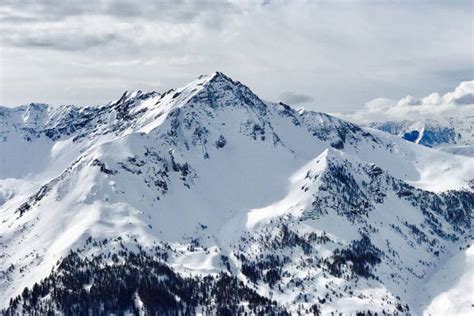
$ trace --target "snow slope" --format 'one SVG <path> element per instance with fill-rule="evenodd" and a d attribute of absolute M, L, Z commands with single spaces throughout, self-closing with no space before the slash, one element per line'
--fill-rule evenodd
<path fill-rule="evenodd" d="M 474 158 L 433 150 L 376 130 L 361 127 L 325 114 L 308 111 L 297 111 L 287 105 L 262 101 L 250 89 L 220 73 L 200 77 L 184 87 L 163 93 L 128 92 L 111 104 L 81 108 L 71 106 L 53 107 L 41 104 L 33 104 L 12 109 L 0 108 L 0 273 L 1 308 L 9 306 L 10 299 L 50 275 L 71 252 L 80 249 L 84 257 L 105 253 L 118 253 L 119 249 L 152 251 L 158 244 L 166 250 L 166 265 L 181 275 L 215 275 L 225 270 L 262 296 L 272 299 L 289 311 L 315 306 L 324 313 L 369 311 L 419 314 L 446 299 L 422 294 L 418 291 L 437 278 L 447 261 L 461 255 L 458 249 L 468 244 L 473 204 Z M 456 291 L 456 285 L 445 283 L 446 298 Z M 91 240 L 110 242 L 92 245 Z M 143 303 L 137 293 L 132 300 Z M 95 284 L 83 284 L 90 290 Z"/>
<path fill-rule="evenodd" d="M 429 280 L 426 287 L 429 305 L 424 312 L 428 315 L 472 315 L 472 305 L 474 301 L 474 273 L 473 269 L 474 265 L 474 247 L 470 247 L 465 250 L 448 259 L 445 265 L 436 272 Z M 440 291 L 439 284 L 448 284 L 447 291 L 444 287 L 445 292 Z"/>

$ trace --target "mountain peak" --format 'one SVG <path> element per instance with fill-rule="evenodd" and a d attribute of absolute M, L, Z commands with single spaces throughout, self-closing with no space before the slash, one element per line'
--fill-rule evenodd
<path fill-rule="evenodd" d="M 219 86 L 232 85 L 239 85 L 242 83 L 233 80 L 233 79 L 223 73 L 219 71 L 215 71 L 215 72 L 209 75 L 202 75 L 197 79 L 198 81 L 198 85 L 207 86 L 213 85 L 213 86 L 217 84 L 218 88 Z"/>
<path fill-rule="evenodd" d="M 221 72 L 217 71 L 207 76 L 200 76 L 182 88 L 176 90 L 171 97 L 172 101 L 168 99 L 163 99 L 164 103 L 170 101 L 175 105 L 169 108 L 180 107 L 186 104 L 199 105 L 206 105 L 215 109 L 224 106 L 241 106 L 247 108 L 257 109 L 263 114 L 266 110 L 266 104 L 246 86 L 238 81 L 235 81 Z"/>
<path fill-rule="evenodd" d="M 228 76 L 224 74 L 225 73 L 219 71 L 215 71 L 210 77 L 211 77 L 211 80 L 221 79 L 228 80 L 232 82 L 234 82 L 234 80 Z"/>
<path fill-rule="evenodd" d="M 173 108 L 176 106 L 180 107 L 192 100 L 197 96 L 198 99 L 205 95 L 212 96 L 216 101 L 225 94 L 230 99 L 229 92 L 237 93 L 241 97 L 244 95 L 254 95 L 251 99 L 258 98 L 245 86 L 239 82 L 232 79 L 220 71 L 216 71 L 209 75 L 201 75 L 181 88 L 172 89 L 164 93 L 160 93 L 153 91 L 149 92 L 138 90 L 125 91 L 117 100 L 108 103 L 109 106 L 131 109 L 136 103 L 150 98 L 161 97 L 158 102 L 162 105 L 165 103 L 169 104 L 165 108 Z"/>

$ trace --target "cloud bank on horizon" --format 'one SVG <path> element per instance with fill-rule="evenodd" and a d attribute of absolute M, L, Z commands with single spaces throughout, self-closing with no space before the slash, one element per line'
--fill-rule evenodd
<path fill-rule="evenodd" d="M 413 120 L 429 118 L 433 118 L 440 119 L 444 117 L 470 115 L 474 115 L 474 80 L 470 81 L 461 82 L 454 90 L 443 95 L 436 92 L 430 94 L 422 98 L 416 98 L 410 95 L 397 100 L 386 98 L 376 98 L 366 103 L 363 109 L 350 113 L 338 113 L 337 115 L 346 119 L 363 123 L 377 121 L 402 120 Z"/>
<path fill-rule="evenodd" d="M 185 84 L 200 74 L 209 74 L 218 70 L 246 84 L 261 97 L 273 101 L 283 101 L 326 112 L 349 112 L 358 109 L 368 100 L 381 96 L 397 99 L 407 94 L 425 95 L 432 91 L 444 93 L 461 82 L 473 79 L 472 51 L 472 1 L 452 1 L 294 1 L 276 0 L 244 1 L 238 0 L 206 1 L 177 0 L 173 1 L 91 0 L 76 1 L 68 0 L 5 0 L 0 3 L 0 104 L 10 106 L 33 102 L 43 102 L 55 104 L 103 104 L 114 99 L 124 91 L 137 89 L 163 91 Z"/>

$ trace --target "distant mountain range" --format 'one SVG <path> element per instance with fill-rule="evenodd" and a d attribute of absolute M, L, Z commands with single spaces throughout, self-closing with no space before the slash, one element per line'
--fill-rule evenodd
<path fill-rule="evenodd" d="M 474 126 L 474 116 L 466 116 L 462 117 L 450 117 L 443 119 L 428 119 L 413 121 L 406 120 L 398 121 L 372 122 L 367 126 L 378 129 L 403 138 L 403 139 L 429 147 L 436 148 L 449 152 L 470 156 L 474 156 L 474 131 L 472 127 Z"/>

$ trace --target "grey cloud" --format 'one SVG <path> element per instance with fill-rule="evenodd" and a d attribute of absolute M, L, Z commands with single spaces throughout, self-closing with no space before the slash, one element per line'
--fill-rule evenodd
<path fill-rule="evenodd" d="M 51 49 L 69 51 L 87 50 L 94 47 L 106 45 L 118 39 L 118 35 L 113 33 L 105 34 L 83 34 L 71 32 L 55 32 L 51 33 L 42 33 L 22 35 L 16 34 L 11 34 L 4 37 L 3 41 L 19 47 L 30 48 Z"/>
<path fill-rule="evenodd" d="M 281 94 L 280 97 L 281 100 L 286 103 L 296 105 L 311 102 L 315 100 L 312 96 L 300 93 L 298 93 L 291 91 L 286 91 Z"/>
<path fill-rule="evenodd" d="M 61 1 L 53 0 L 43 0 L 39 1 L 31 0 L 27 0 L 20 2 L 7 0 L 2 2 L 1 8 L 9 12 L 8 19 L 14 19 L 28 21 L 28 18 L 41 21 L 62 20 L 72 17 L 76 17 L 86 15 L 100 15 L 121 18 L 136 18 L 152 20 L 160 19 L 161 20 L 179 22 L 190 22 L 202 15 L 209 14 L 224 14 L 237 12 L 239 7 L 228 1 L 196 1 L 186 0 L 160 1 L 144 0 L 139 2 L 131 0 L 84 0 L 80 1 L 72 0 L 65 0 Z"/>
<path fill-rule="evenodd" d="M 86 14 L 91 14 L 104 11 L 104 4 L 102 1 L 84 0 L 80 1 L 68 0 L 61 1 L 49 0 L 41 0 L 37 1 L 33 0 L 25 0 L 20 2 L 15 0 L 4 0 L 0 6 L 3 11 L 10 13 L 7 15 L 11 18 L 17 18 L 21 21 L 21 17 L 29 17 L 45 21 L 63 19 L 70 16 L 76 16 Z"/>
<path fill-rule="evenodd" d="M 24 48 L 38 48 L 65 51 L 74 51 L 85 50 L 89 48 L 109 46 L 111 53 L 115 55 L 135 53 L 139 54 L 152 49 L 167 49 L 180 45 L 189 37 L 191 32 L 196 32 L 203 28 L 213 31 L 222 29 L 229 20 L 229 16 L 239 12 L 238 7 L 229 1 L 193 1 L 189 0 L 161 1 L 104 0 L 100 1 L 83 0 L 79 1 L 66 0 L 62 1 L 46 0 L 39 1 L 27 0 L 20 2 L 7 0 L 0 4 L 0 28 L 2 45 Z M 111 45 L 121 42 L 120 48 Z"/>

